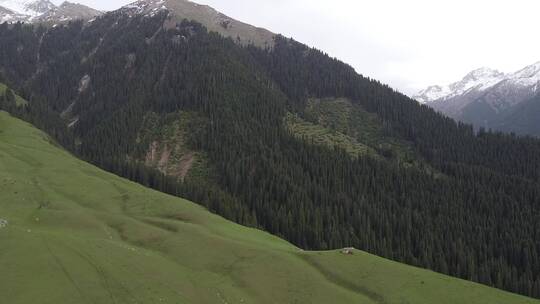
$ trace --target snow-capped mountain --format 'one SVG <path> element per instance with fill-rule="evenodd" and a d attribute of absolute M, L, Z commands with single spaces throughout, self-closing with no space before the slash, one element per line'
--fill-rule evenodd
<path fill-rule="evenodd" d="M 452 118 L 482 127 L 497 129 L 513 130 L 513 126 L 506 121 L 506 117 L 513 115 L 517 110 L 521 111 L 540 94 L 540 61 L 513 73 L 505 74 L 493 69 L 483 68 L 472 71 L 459 81 L 445 86 L 432 86 L 417 93 L 413 98 Z"/>
<path fill-rule="evenodd" d="M 55 23 L 78 19 L 86 19 L 94 17 L 102 13 L 98 11 L 83 5 L 72 3 L 66 1 L 59 6 L 57 6 L 48 0 L 0 0 L 0 22 L 23 22 L 27 23 L 50 22 Z"/>
<path fill-rule="evenodd" d="M 473 71 L 468 74 L 460 81 L 444 86 L 435 85 L 419 92 L 413 98 L 422 103 L 434 103 L 475 92 L 487 91 L 502 84 L 506 86 L 514 86 L 520 88 L 527 88 L 532 87 L 535 91 L 537 85 L 540 80 L 540 62 L 538 62 L 514 73 L 507 74 L 488 68 L 481 68 Z"/>
<path fill-rule="evenodd" d="M 537 85 L 540 80 L 540 61 L 534 64 L 526 67 L 511 75 L 510 79 L 515 83 L 524 86 L 530 86 Z"/>
<path fill-rule="evenodd" d="M 0 11 L 0 20 L 8 21 L 11 22 L 16 21 L 29 22 L 56 6 L 53 3 L 47 0 L 0 0 L 0 7 L 11 12 L 4 15 Z"/>
<path fill-rule="evenodd" d="M 428 103 L 465 94 L 471 90 L 484 90 L 505 79 L 505 74 L 489 68 L 480 68 L 473 71 L 468 74 L 460 81 L 444 86 L 437 85 L 428 87 L 427 89 L 421 91 L 412 97 L 422 103 Z"/>
<path fill-rule="evenodd" d="M 102 14 L 102 12 L 86 6 L 77 3 L 73 3 L 65 1 L 60 6 L 52 8 L 43 14 L 38 18 L 39 22 L 47 22 L 51 23 L 58 22 L 64 22 L 79 19 L 88 20 Z"/>
<path fill-rule="evenodd" d="M 0 6 L 13 12 L 23 15 L 31 17 L 35 17 L 40 15 L 56 6 L 51 2 L 47 0 L 0 0 Z"/>
<path fill-rule="evenodd" d="M 22 15 L 6 8 L 0 6 L 0 23 L 9 22 L 16 22 L 20 20 L 26 19 L 28 16 L 26 15 Z"/>

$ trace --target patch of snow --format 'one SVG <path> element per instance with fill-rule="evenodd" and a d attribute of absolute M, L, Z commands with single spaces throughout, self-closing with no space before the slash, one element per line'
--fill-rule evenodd
<path fill-rule="evenodd" d="M 164 10 L 169 10 L 165 4 L 166 0 L 140 0 L 129 4 L 122 7 L 121 10 L 128 14 L 129 17 L 133 17 L 135 15 L 142 15 L 152 17 L 156 15 L 160 12 Z"/>
<path fill-rule="evenodd" d="M 540 80 L 540 61 L 534 64 L 526 67 L 522 69 L 511 75 L 509 78 L 510 81 L 518 85 L 525 86 L 536 86 Z"/>
<path fill-rule="evenodd" d="M 49 9 L 56 7 L 52 3 L 46 0 L 0 0 L 0 6 L 4 7 L 12 11 L 22 15 L 26 15 L 30 17 L 30 18 L 39 16 Z"/>
<path fill-rule="evenodd" d="M 100 14 L 100 12 L 83 5 L 72 3 L 65 1 L 59 6 L 57 6 L 48 0 L 0 0 L 0 21 L 15 22 L 24 22 L 28 23 L 39 22 L 56 22 L 61 23 L 76 19 L 86 19 Z"/>
<path fill-rule="evenodd" d="M 125 5 L 124 8 L 131 9 L 136 9 L 140 8 L 136 3 L 132 3 L 132 4 Z"/>
<path fill-rule="evenodd" d="M 448 85 L 443 87 L 435 85 L 436 86 L 431 86 L 426 89 L 421 91 L 415 96 L 413 98 L 417 100 L 421 103 L 427 103 L 433 100 L 436 100 L 441 98 L 450 94 L 450 90 Z"/>
<path fill-rule="evenodd" d="M 504 82 L 506 85 L 524 88 L 530 88 L 534 92 L 538 91 L 540 80 L 540 61 L 513 73 L 507 74 L 488 68 L 481 68 L 473 71 L 468 74 L 460 81 L 444 86 L 431 86 L 426 89 L 419 92 L 411 97 L 421 103 L 429 103 L 449 99 L 453 97 L 464 95 L 472 91 L 479 92 L 485 91 L 494 87 Z"/>
<path fill-rule="evenodd" d="M 0 23 L 9 22 L 26 21 L 29 17 L 29 16 L 18 13 L 6 8 L 0 6 Z"/>
<path fill-rule="evenodd" d="M 472 89 L 475 89 L 483 91 L 495 85 L 501 81 L 505 79 L 506 75 L 498 71 L 487 68 L 481 68 L 471 72 L 464 77 L 461 81 L 454 83 L 449 86 L 451 93 L 444 98 L 454 97 L 452 96 L 460 95 L 469 91 Z"/>
<path fill-rule="evenodd" d="M 487 68 L 481 68 L 473 71 L 468 74 L 460 81 L 444 86 L 431 86 L 412 97 L 421 103 L 427 103 L 438 100 L 446 99 L 466 93 L 472 90 L 478 90 L 482 91 L 494 86 L 495 85 L 505 79 L 505 74 L 498 71 Z"/>

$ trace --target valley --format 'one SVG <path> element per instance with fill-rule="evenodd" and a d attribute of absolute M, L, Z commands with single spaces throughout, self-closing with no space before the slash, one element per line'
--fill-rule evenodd
<path fill-rule="evenodd" d="M 475 70 L 449 87 L 431 87 L 412 99 L 377 80 L 361 74 L 352 66 L 291 38 L 235 20 L 210 7 L 185 0 L 141 0 L 106 13 L 69 3 L 45 7 L 39 15 L 24 5 L 25 19 L 0 23 L 0 243 L 9 249 L 0 251 L 0 269 L 8 274 L 0 279 L 0 292 L 12 303 L 32 303 L 36 298 L 48 303 L 535 303 L 540 295 L 540 141 L 533 136 L 536 122 L 536 64 L 509 75 L 488 69 Z M 0 0 L 0 19 L 12 15 L 20 0 Z"/>

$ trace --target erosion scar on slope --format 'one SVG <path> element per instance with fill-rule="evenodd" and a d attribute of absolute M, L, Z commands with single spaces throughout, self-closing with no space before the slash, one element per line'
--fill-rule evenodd
<path fill-rule="evenodd" d="M 186 154 L 180 159 L 179 170 L 178 175 L 183 182 L 185 178 L 189 171 L 192 167 L 195 157 L 195 153 L 194 152 L 190 152 Z"/>

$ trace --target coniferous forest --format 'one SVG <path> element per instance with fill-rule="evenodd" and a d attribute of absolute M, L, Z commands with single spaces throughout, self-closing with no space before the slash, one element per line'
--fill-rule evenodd
<path fill-rule="evenodd" d="M 28 105 L 17 105 L 13 91 L 7 90 L 0 98 L 1 108 L 38 126 L 72 153 L 110 171 L 161 191 L 188 198 L 227 218 L 248 226 L 257 227 L 283 237 L 304 249 L 332 249 L 351 246 L 377 255 L 530 296 L 540 298 L 540 140 L 474 129 L 443 116 L 376 81 L 359 75 L 352 67 L 291 39 L 277 36 L 272 47 L 243 46 L 210 32 L 198 23 L 187 21 L 164 27 L 165 13 L 150 17 L 129 17 L 113 12 L 90 23 L 74 22 L 53 28 L 16 24 L 0 24 L 0 80 L 28 101 Z M 310 98 L 338 98 L 348 98 L 353 106 L 376 116 L 387 137 L 410 143 L 415 155 L 430 169 L 403 165 L 391 157 L 355 156 L 338 147 L 317 145 L 296 135 L 282 123 L 288 112 L 308 120 L 306 106 Z M 198 118 L 188 124 L 186 146 L 206 155 L 209 174 L 182 180 L 145 165 L 144 159 L 148 146 L 141 139 L 141 128 L 150 112 L 162 117 L 179 112 L 195 113 Z"/>

